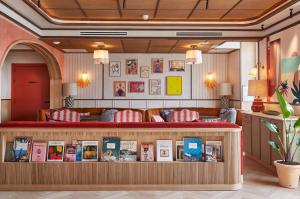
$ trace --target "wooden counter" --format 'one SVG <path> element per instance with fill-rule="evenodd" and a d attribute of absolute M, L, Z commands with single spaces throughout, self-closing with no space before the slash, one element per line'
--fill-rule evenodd
<path fill-rule="evenodd" d="M 165 127 L 146 124 L 128 124 L 113 126 L 89 125 L 86 123 L 80 127 L 80 124 L 62 124 L 59 128 L 59 124 L 53 124 L 53 128 L 49 123 L 44 127 L 41 122 L 37 125 L 25 124 L 0 124 L 0 190 L 238 190 L 242 187 L 241 130 L 237 125 L 230 125 L 222 123 L 218 124 L 176 124 L 176 128 L 172 128 L 170 124 Z M 173 140 L 173 153 L 175 156 L 175 141 L 190 136 L 199 136 L 204 140 L 219 140 L 223 141 L 223 150 L 224 162 L 180 162 L 176 161 L 170 162 L 72 162 L 19 163 L 15 162 L 4 162 L 5 146 L 7 141 L 13 141 L 16 136 L 31 136 L 35 140 L 63 140 L 67 143 L 71 143 L 71 139 L 84 140 L 101 140 L 105 136 L 116 136 L 121 138 L 121 140 L 137 140 L 138 146 L 138 158 L 140 155 L 139 145 L 143 142 L 154 142 L 159 139 L 169 139 Z M 99 146 L 99 152 L 101 155 L 101 143 Z"/>

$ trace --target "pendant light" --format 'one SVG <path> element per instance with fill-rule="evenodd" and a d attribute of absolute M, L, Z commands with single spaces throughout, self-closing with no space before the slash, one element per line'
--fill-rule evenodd
<path fill-rule="evenodd" d="M 96 51 L 95 49 L 93 54 L 94 64 L 108 64 L 109 62 L 109 54 L 108 50 L 98 49 Z M 97 42 L 97 48 L 103 48 L 105 46 L 104 42 Z"/>
<path fill-rule="evenodd" d="M 186 53 L 186 62 L 189 64 L 201 64 L 202 62 L 202 54 L 201 50 L 198 49 L 197 45 L 191 45 L 192 50 L 187 50 Z"/>

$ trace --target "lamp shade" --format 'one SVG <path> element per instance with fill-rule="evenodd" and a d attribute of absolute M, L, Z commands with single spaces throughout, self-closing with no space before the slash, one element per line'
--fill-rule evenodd
<path fill-rule="evenodd" d="M 201 50 L 193 49 L 191 50 L 187 50 L 186 53 L 186 62 L 189 64 L 201 64 L 202 62 L 202 54 Z"/>
<path fill-rule="evenodd" d="M 94 60 L 94 63 L 97 64 L 108 64 L 109 62 L 109 54 L 107 50 L 94 50 L 93 56 Z"/>
<path fill-rule="evenodd" d="M 259 96 L 264 97 L 268 96 L 267 80 L 249 80 L 248 83 L 248 96 Z"/>
<path fill-rule="evenodd" d="M 63 96 L 76 96 L 77 94 L 77 83 L 64 83 L 63 86 Z"/>
<path fill-rule="evenodd" d="M 230 83 L 221 83 L 219 86 L 219 95 L 222 96 L 228 96 L 232 95 L 232 84 Z"/>

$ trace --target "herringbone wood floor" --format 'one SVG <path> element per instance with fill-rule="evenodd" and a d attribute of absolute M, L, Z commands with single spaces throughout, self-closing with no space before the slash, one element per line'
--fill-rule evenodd
<path fill-rule="evenodd" d="M 160 198 L 169 199 L 199 199 L 203 198 L 208 199 L 264 199 L 268 198 L 277 199 L 300 199 L 300 188 L 294 189 L 295 190 L 282 188 L 277 185 L 277 178 L 256 163 L 249 159 L 245 159 L 245 163 L 244 184 L 242 190 L 238 191 L 204 191 L 198 192 L 190 191 L 186 192 L 178 191 L 156 191 L 158 192 L 150 191 L 131 192 L 121 191 L 112 192 L 105 191 L 99 192 L 95 191 L 89 192 L 74 191 L 72 192 L 68 191 L 64 192 L 38 192 L 40 191 L 32 192 L 0 192 L 0 199 L 36 199 L 34 198 L 43 199 L 77 199 L 81 198 L 88 199 L 96 198 L 107 199 L 131 199 L 129 198 L 144 199 L 153 198 L 162 199 Z"/>

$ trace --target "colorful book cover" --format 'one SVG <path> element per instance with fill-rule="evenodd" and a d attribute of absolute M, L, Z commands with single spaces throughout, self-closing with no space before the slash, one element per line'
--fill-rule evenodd
<path fill-rule="evenodd" d="M 17 162 L 29 162 L 29 161 L 31 157 L 32 138 L 30 137 L 16 137 L 14 143 L 14 156 Z"/>
<path fill-rule="evenodd" d="M 145 143 L 141 144 L 141 161 L 154 161 L 154 145 L 151 143 Z"/>
<path fill-rule="evenodd" d="M 137 159 L 137 141 L 120 141 L 120 161 L 136 161 Z"/>
<path fill-rule="evenodd" d="M 183 161 L 184 157 L 184 151 L 183 147 L 184 143 L 183 141 L 176 141 L 176 161 Z"/>
<path fill-rule="evenodd" d="M 48 146 L 47 161 L 63 161 L 64 153 L 64 141 L 48 141 Z"/>
<path fill-rule="evenodd" d="M 32 157 L 31 161 L 34 162 L 44 162 L 46 161 L 47 147 L 47 143 L 45 142 L 35 142 L 33 143 L 32 152 Z"/>
<path fill-rule="evenodd" d="M 76 161 L 76 146 L 71 144 L 67 144 L 66 147 L 65 152 L 65 156 L 64 161 L 68 162 L 72 162 Z"/>
<path fill-rule="evenodd" d="M 115 161 L 119 160 L 120 152 L 120 138 L 116 137 L 105 137 L 103 138 L 102 153 L 102 160 L 105 161 Z"/>
<path fill-rule="evenodd" d="M 83 157 L 82 150 L 82 141 L 74 140 L 72 140 L 72 145 L 75 146 L 76 152 L 76 161 L 82 161 L 82 155 Z"/>
<path fill-rule="evenodd" d="M 191 162 L 197 161 L 201 161 L 202 159 L 202 142 L 201 138 L 195 137 L 186 137 L 188 138 L 184 138 L 184 161 L 193 161 Z"/>
<path fill-rule="evenodd" d="M 223 157 L 222 146 L 222 141 L 206 141 L 205 153 L 206 161 L 209 162 L 215 162 L 222 161 Z"/>
<path fill-rule="evenodd" d="M 14 146 L 14 142 L 7 142 L 6 145 L 5 158 L 5 162 L 12 162 L 16 161 L 15 159 Z"/>
<path fill-rule="evenodd" d="M 156 146 L 157 148 L 156 153 L 157 161 L 173 161 L 173 155 L 172 144 L 172 140 L 157 140 L 156 142 Z"/>
<path fill-rule="evenodd" d="M 98 141 L 82 141 L 82 161 L 98 161 Z"/>

